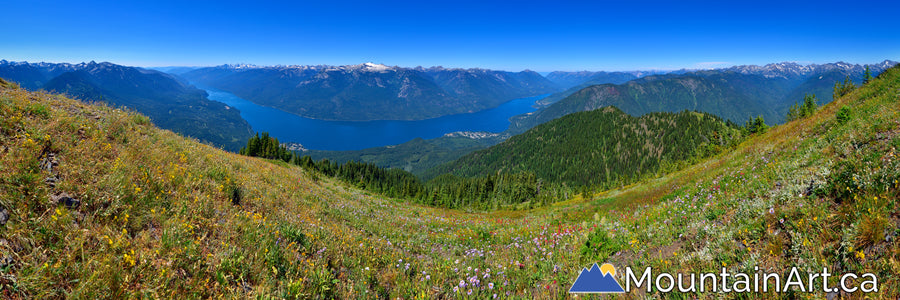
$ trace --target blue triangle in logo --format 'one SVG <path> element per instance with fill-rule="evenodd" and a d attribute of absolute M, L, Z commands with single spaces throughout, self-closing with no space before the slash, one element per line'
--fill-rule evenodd
<path fill-rule="evenodd" d="M 609 273 L 605 274 L 601 271 L 599 266 L 595 263 L 590 269 L 584 268 L 581 272 L 571 288 L 570 288 L 569 293 L 623 293 L 625 292 L 621 285 L 616 280 L 613 275 Z"/>

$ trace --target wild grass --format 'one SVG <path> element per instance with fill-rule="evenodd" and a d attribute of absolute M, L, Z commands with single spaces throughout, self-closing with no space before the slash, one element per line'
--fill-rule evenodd
<path fill-rule="evenodd" d="M 900 70 L 891 69 L 874 81 L 820 109 L 816 113 L 751 138 L 734 149 L 674 173 L 619 189 L 574 197 L 551 206 L 528 211 L 472 213 L 414 205 L 374 195 L 290 165 L 228 153 L 157 128 L 135 113 L 5 86 L 0 91 L 0 203 L 9 213 L 9 221 L 0 227 L 0 291 L 3 298 L 302 298 L 306 299 L 439 298 L 568 298 L 567 290 L 585 264 L 597 259 L 636 269 L 645 266 L 672 272 L 765 269 L 777 273 L 793 266 L 812 271 L 827 267 L 834 273 L 871 272 L 878 276 L 880 292 L 874 298 L 890 298 L 900 295 L 900 258 L 896 239 L 900 217 L 898 210 L 900 127 Z M 742 295 L 649 295 L 637 292 L 624 297 L 717 298 Z M 581 253 L 586 241 L 600 241 L 605 253 Z M 822 292 L 790 295 L 769 294 L 746 297 L 825 297 Z M 841 107 L 849 107 L 849 117 L 839 123 L 837 116 Z M 76 201 L 58 201 L 64 193 Z"/>

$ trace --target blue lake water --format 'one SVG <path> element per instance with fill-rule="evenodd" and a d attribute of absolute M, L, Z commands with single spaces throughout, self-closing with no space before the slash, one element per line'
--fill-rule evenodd
<path fill-rule="evenodd" d="M 382 120 L 374 121 L 335 121 L 311 119 L 292 114 L 273 108 L 261 106 L 225 91 L 200 86 L 209 93 L 209 98 L 240 110 L 240 115 L 258 132 L 266 132 L 284 142 L 298 142 L 308 149 L 323 150 L 353 150 L 390 145 L 400 144 L 416 138 L 429 139 L 439 137 L 447 133 L 459 131 L 477 131 L 502 132 L 510 126 L 509 118 L 516 115 L 536 111 L 532 104 L 548 95 L 537 96 L 512 100 L 494 108 L 472 113 L 458 114 L 423 120 L 411 121 Z"/>

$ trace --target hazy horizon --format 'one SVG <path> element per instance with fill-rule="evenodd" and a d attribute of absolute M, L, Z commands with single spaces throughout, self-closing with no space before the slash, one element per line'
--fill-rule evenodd
<path fill-rule="evenodd" d="M 159 1 L 143 3 L 94 1 L 79 2 L 47 1 L 18 1 L 4 5 L 9 14 L 0 21 L 1 26 L 12 28 L 0 42 L 1 56 L 7 60 L 60 62 L 107 61 L 123 65 L 149 67 L 182 66 L 211 66 L 226 63 L 243 63 L 259 65 L 350 65 L 368 62 L 409 67 L 436 66 L 517 71 L 527 69 L 539 72 L 562 71 L 617 71 L 703 69 L 791 61 L 810 63 L 846 62 L 864 64 L 900 58 L 900 35 L 890 14 L 878 14 L 900 8 L 900 2 L 847 4 L 834 1 L 720 3 L 653 1 L 639 3 L 515 3 L 471 1 L 443 3 L 392 1 L 374 3 L 338 1 L 305 3 L 273 2 L 250 5 L 240 1 L 203 2 Z"/>
<path fill-rule="evenodd" d="M 489 69 L 477 66 L 465 67 L 431 66 L 409 66 L 379 63 L 375 62 L 364 62 L 353 64 L 336 65 L 324 64 L 309 64 L 297 65 L 279 64 L 261 65 L 246 63 L 226 63 L 207 65 L 132 65 L 109 61 L 94 60 L 80 61 L 54 61 L 38 60 L 34 61 L 24 60 L 17 60 L 0 57 L 0 60 L 5 60 L 11 62 L 42 63 L 63 63 L 74 64 L 94 62 L 99 63 L 107 62 L 119 65 L 149 69 L 186 68 L 199 68 L 214 67 L 226 65 L 252 65 L 260 67 L 269 67 L 314 66 L 318 65 L 339 66 L 348 66 L 357 65 L 365 63 L 372 63 L 381 64 L 392 67 L 411 68 L 424 67 L 422 68 L 441 67 L 449 69 Z M 880 63 L 886 60 L 893 61 L 899 61 L 891 58 L 886 58 L 878 61 L 863 62 L 849 61 L 844 60 L 820 62 L 782 61 L 775 61 L 759 64 L 723 64 L 712 67 L 707 67 L 668 69 L 633 69 L 611 70 L 536 70 L 528 68 L 519 70 L 491 69 L 492 70 L 501 71 L 518 72 L 528 70 L 539 73 L 544 76 L 553 72 L 670 72 L 684 70 L 705 70 L 724 69 L 737 66 L 748 65 L 753 65 L 762 66 L 775 63 L 795 63 L 801 65 L 824 64 L 842 62 L 858 65 L 868 65 Z"/>

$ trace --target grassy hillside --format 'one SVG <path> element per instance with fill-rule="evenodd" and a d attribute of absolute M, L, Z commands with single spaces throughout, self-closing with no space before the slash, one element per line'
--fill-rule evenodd
<path fill-rule="evenodd" d="M 745 142 L 737 149 L 661 179 L 600 195 L 594 203 L 599 205 L 600 218 L 608 219 L 596 232 L 607 232 L 613 246 L 582 259 L 606 261 L 634 267 L 652 266 L 657 269 L 685 272 L 698 271 L 710 272 L 725 267 L 730 270 L 753 273 L 753 266 L 784 274 L 791 266 L 810 272 L 827 267 L 833 273 L 875 273 L 879 280 L 879 293 L 870 295 L 877 298 L 892 298 L 900 295 L 900 284 L 894 276 L 900 269 L 897 262 L 900 251 L 896 240 L 900 219 L 896 203 L 900 195 L 900 163 L 895 155 L 900 145 L 900 71 L 895 67 L 887 71 L 872 83 L 824 107 L 811 117 L 788 123 Z M 801 297 L 802 293 L 780 295 L 784 297 Z M 837 286 L 837 278 L 831 278 L 830 286 Z M 826 296 L 822 291 L 812 294 L 819 298 Z M 851 298 L 862 298 L 861 292 Z"/>
<path fill-rule="evenodd" d="M 0 87 L 0 224 L 0 293 L 5 298 L 269 298 L 493 298 L 563 298 L 580 270 L 595 261 L 673 272 L 694 270 L 717 271 L 724 267 L 737 272 L 756 265 L 778 273 L 793 265 L 809 271 L 828 266 L 832 272 L 874 272 L 879 278 L 879 292 L 872 298 L 900 297 L 900 248 L 897 243 L 900 166 L 896 157 L 900 142 L 900 69 L 893 68 L 873 82 L 825 106 L 813 116 L 788 123 L 746 141 L 733 150 L 667 176 L 617 190 L 577 196 L 549 207 L 525 212 L 466 213 L 410 205 L 366 193 L 288 165 L 224 152 L 151 126 L 145 117 L 101 106 L 87 105 L 64 97 Z M 606 240 L 609 247 L 582 251 L 587 240 Z M 700 298 L 738 297 L 713 293 Z M 807 296 L 822 298 L 827 295 L 817 292 Z M 803 293 L 781 297 L 806 297 Z"/>
<path fill-rule="evenodd" d="M 455 286 L 477 273 L 482 282 L 472 295 L 534 293 L 555 280 L 563 281 L 572 275 L 565 269 L 553 274 L 554 261 L 539 258 L 543 276 L 535 278 L 531 239 L 552 236 L 533 217 L 472 215 L 408 205 L 370 195 L 288 165 L 225 152 L 153 127 L 146 117 L 106 107 L 86 104 L 60 96 L 3 87 L 0 91 L 0 150 L 0 201 L 9 217 L 3 227 L 1 293 L 6 298 L 68 297 L 73 298 L 116 298 L 139 297 L 184 298 L 275 296 L 288 298 L 451 297 Z M 558 236 L 561 245 L 575 246 L 572 233 Z M 522 249 L 501 249 L 496 243 L 524 245 Z M 520 268 L 517 261 L 530 263 L 527 269 Z M 560 292 L 562 283 L 552 286 Z M 527 234 L 517 228 L 528 228 Z"/>
<path fill-rule="evenodd" d="M 108 62 L 98 63 L 94 62 L 77 64 L 69 64 L 10 62 L 0 59 L 0 76 L 25 88 L 32 90 L 42 89 L 89 101 L 99 101 L 115 107 L 127 107 L 150 117 L 154 125 L 194 137 L 231 151 L 237 151 L 252 133 L 249 123 L 242 119 L 238 111 L 219 102 L 209 100 L 205 92 L 178 80 L 170 75 L 155 71 L 117 65 Z"/>

